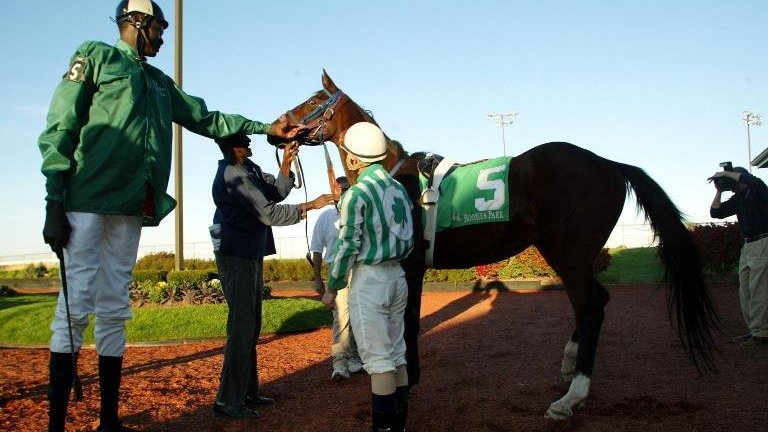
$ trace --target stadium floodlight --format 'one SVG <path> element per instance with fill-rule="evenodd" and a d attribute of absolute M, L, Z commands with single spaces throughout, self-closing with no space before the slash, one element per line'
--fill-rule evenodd
<path fill-rule="evenodd" d="M 746 124 L 747 137 L 748 147 L 748 163 L 749 171 L 752 172 L 752 166 L 751 145 L 750 126 L 761 126 L 761 118 L 760 114 L 753 112 L 744 110 L 741 121 Z"/>
<path fill-rule="evenodd" d="M 502 133 L 502 139 L 504 156 L 506 156 L 505 130 L 506 125 L 511 125 L 519 113 L 517 112 L 512 112 L 508 113 L 502 113 L 488 114 L 487 116 L 496 122 L 497 125 L 500 126 Z"/>

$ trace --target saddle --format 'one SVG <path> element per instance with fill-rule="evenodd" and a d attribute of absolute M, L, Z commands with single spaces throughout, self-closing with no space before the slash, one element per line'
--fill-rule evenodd
<path fill-rule="evenodd" d="M 439 197 L 439 187 L 443 177 L 449 173 L 455 165 L 453 161 L 447 160 L 441 155 L 433 153 L 420 153 L 424 155 L 417 163 L 417 168 L 419 172 L 426 180 L 426 187 L 421 196 L 421 205 L 427 208 L 436 204 Z"/>
<path fill-rule="evenodd" d="M 434 172 L 438 165 L 444 158 L 444 156 L 433 153 L 428 153 L 420 152 L 413 155 L 418 156 L 425 155 L 418 161 L 417 166 L 419 172 L 429 181 L 432 179 Z"/>
<path fill-rule="evenodd" d="M 440 195 L 439 189 L 442 179 L 457 166 L 455 162 L 445 159 L 443 156 L 432 153 L 425 153 L 423 158 L 417 163 L 417 167 L 420 173 L 426 180 L 426 185 L 420 197 L 420 203 L 425 211 L 425 221 L 424 238 L 426 243 L 425 260 L 427 267 L 432 268 L 435 243 L 435 236 L 437 220 L 437 205 Z"/>

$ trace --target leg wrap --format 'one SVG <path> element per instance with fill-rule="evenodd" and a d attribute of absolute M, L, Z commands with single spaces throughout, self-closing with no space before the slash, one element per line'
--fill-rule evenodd
<path fill-rule="evenodd" d="M 71 392 L 74 377 L 73 366 L 73 354 L 69 353 L 65 353 L 51 352 L 49 364 L 49 389 L 48 393 L 49 405 L 49 419 L 48 432 L 65 432 L 65 423 L 69 397 Z"/>
<path fill-rule="evenodd" d="M 99 380 L 101 400 L 100 415 L 100 429 L 103 431 L 115 431 L 119 430 L 120 424 L 118 413 L 119 395 L 119 391 L 121 379 L 122 357 L 99 356 Z"/>

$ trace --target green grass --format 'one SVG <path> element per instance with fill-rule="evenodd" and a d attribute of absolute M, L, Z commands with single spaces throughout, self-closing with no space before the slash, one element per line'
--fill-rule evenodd
<path fill-rule="evenodd" d="M 662 282 L 662 267 L 655 247 L 646 247 L 644 248 L 616 248 L 609 251 L 611 255 L 611 263 L 608 269 L 598 275 L 597 278 L 601 283 L 655 283 Z"/>
<path fill-rule="evenodd" d="M 129 342 L 143 342 L 167 340 L 188 339 L 223 338 L 226 334 L 227 307 L 223 304 L 216 305 L 152 307 L 133 308 L 134 317 L 126 324 L 126 337 Z M 56 305 L 56 297 L 44 295 L 28 295 L 12 297 L 0 297 L 0 344 L 43 345 L 48 343 L 51 334 L 49 327 Z M 332 319 L 331 314 L 319 301 L 300 298 L 277 298 L 264 301 L 262 334 L 283 333 L 307 330 L 330 325 Z M 93 318 L 84 335 L 86 344 L 93 344 Z"/>

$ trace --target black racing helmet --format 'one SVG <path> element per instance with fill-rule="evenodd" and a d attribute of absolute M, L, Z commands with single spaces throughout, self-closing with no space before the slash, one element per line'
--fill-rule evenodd
<path fill-rule="evenodd" d="M 118 25 L 129 18 L 132 13 L 142 13 L 161 22 L 166 29 L 169 25 L 161 9 L 156 2 L 149 0 L 121 0 L 117 6 L 115 14 L 115 20 Z"/>

